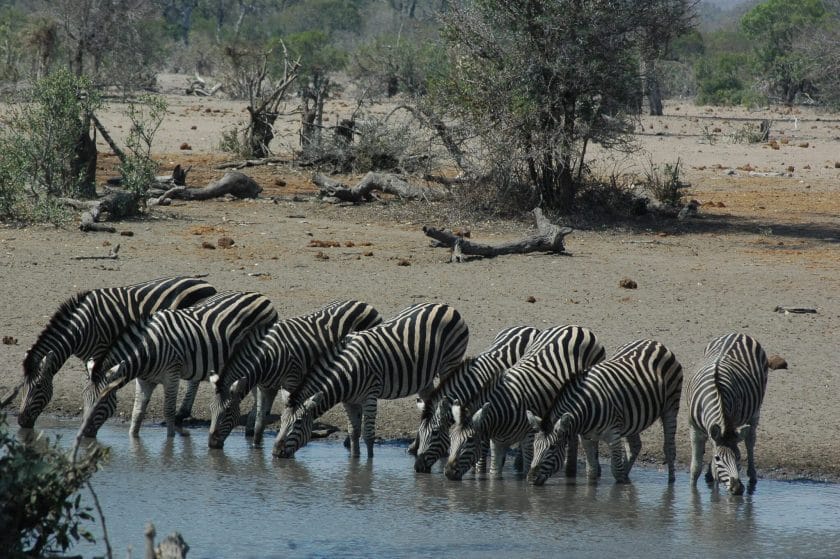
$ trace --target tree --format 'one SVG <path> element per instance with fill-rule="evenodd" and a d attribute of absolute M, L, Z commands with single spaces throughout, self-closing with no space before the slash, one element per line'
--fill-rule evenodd
<path fill-rule="evenodd" d="M 805 90 L 808 84 L 805 78 L 805 61 L 793 50 L 794 42 L 807 30 L 829 19 L 823 0 L 769 0 L 756 6 L 742 17 L 741 24 L 744 33 L 756 43 L 755 52 L 760 70 L 768 81 L 772 90 L 779 92 L 786 103 L 793 103 L 797 94 Z"/>
<path fill-rule="evenodd" d="M 498 188 L 527 188 L 544 205 L 567 213 L 573 209 L 576 192 L 586 167 L 585 158 L 588 145 L 594 141 L 608 148 L 627 148 L 632 116 L 637 113 L 641 99 L 639 65 L 637 56 L 639 32 L 659 17 L 654 3 L 629 1 L 534 0 L 478 0 L 467 6 L 453 4 L 444 18 L 444 37 L 451 51 L 452 71 L 447 78 L 437 82 L 432 92 L 437 109 L 448 119 L 458 119 L 479 138 L 485 158 L 497 167 L 491 175 Z M 660 46 L 656 34 L 649 38 L 651 48 Z"/>

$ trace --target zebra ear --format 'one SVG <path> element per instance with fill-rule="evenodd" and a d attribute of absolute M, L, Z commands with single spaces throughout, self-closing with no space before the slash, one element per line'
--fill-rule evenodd
<path fill-rule="evenodd" d="M 719 444 L 722 438 L 722 432 L 720 426 L 714 423 L 709 430 L 709 435 L 712 440 L 717 444 Z"/>
<path fill-rule="evenodd" d="M 303 407 L 307 411 L 311 410 L 321 402 L 323 398 L 323 392 L 318 392 L 312 396 L 305 401 Z"/>
<path fill-rule="evenodd" d="M 208 380 L 211 385 L 213 389 L 217 394 L 220 393 L 222 388 L 219 382 L 220 378 L 218 374 L 215 373 L 215 371 L 211 371 L 211 373 L 208 378 Z"/>
<path fill-rule="evenodd" d="M 289 401 L 291 394 L 287 390 L 283 389 L 281 389 L 279 393 L 281 403 L 282 403 L 284 407 L 285 407 L 289 405 Z"/>
<path fill-rule="evenodd" d="M 526 410 L 527 419 L 533 430 L 539 432 L 542 427 L 542 419 L 529 410 Z"/>
<path fill-rule="evenodd" d="M 39 364 L 38 375 L 44 376 L 49 373 L 50 374 L 54 373 L 57 364 L 57 360 L 54 351 L 48 351 L 41 360 Z"/>
<path fill-rule="evenodd" d="M 453 418 L 455 424 L 463 426 L 463 409 L 461 405 L 459 400 L 456 399 L 451 405 L 451 411 Z"/>
<path fill-rule="evenodd" d="M 747 424 L 742 426 L 740 430 L 738 431 L 737 440 L 739 443 L 744 441 L 749 435 L 752 428 L 752 425 Z"/>
<path fill-rule="evenodd" d="M 476 429 L 480 429 L 487 409 L 488 409 L 491 403 L 487 402 L 476 412 L 473 415 L 471 421 L 473 425 Z"/>
<path fill-rule="evenodd" d="M 573 419 L 572 415 L 568 413 L 564 413 L 556 422 L 554 426 L 554 433 L 558 435 L 562 433 L 566 432 L 571 429 L 573 423 Z"/>
<path fill-rule="evenodd" d="M 241 399 L 244 395 L 245 390 L 244 386 L 241 382 L 242 379 L 240 379 L 231 384 L 230 388 L 229 388 L 231 395 Z"/>
<path fill-rule="evenodd" d="M 418 410 L 422 413 L 425 409 L 425 402 L 420 397 L 416 398 L 416 406 Z"/>

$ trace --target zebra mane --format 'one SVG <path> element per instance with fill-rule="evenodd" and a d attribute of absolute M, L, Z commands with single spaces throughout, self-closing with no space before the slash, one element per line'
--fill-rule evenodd
<path fill-rule="evenodd" d="M 715 389 L 718 395 L 718 399 L 720 402 L 720 412 L 723 424 L 723 437 L 731 437 L 735 435 L 735 427 L 723 408 L 723 401 L 721 395 L 720 368 L 720 362 L 725 354 L 721 354 L 715 361 L 713 368 L 713 378 Z"/>
<path fill-rule="evenodd" d="M 62 322 L 74 313 L 84 299 L 90 294 L 90 290 L 85 290 L 79 292 L 63 302 L 50 318 L 47 324 L 27 353 L 22 364 L 25 378 L 29 379 L 37 373 L 39 364 L 39 357 L 44 357 L 38 353 L 40 352 L 34 351 Z"/>

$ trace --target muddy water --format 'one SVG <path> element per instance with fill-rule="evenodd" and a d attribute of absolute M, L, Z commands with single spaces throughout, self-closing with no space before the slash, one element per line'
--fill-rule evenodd
<path fill-rule="evenodd" d="M 415 474 L 404 445 L 377 445 L 375 459 L 351 460 L 339 442 L 315 441 L 300 451 L 294 460 L 273 461 L 269 448 L 256 449 L 247 445 L 241 432 L 233 433 L 222 452 L 207 450 L 205 431 L 197 428 L 191 438 L 166 439 L 164 429 L 145 426 L 140 440 L 131 440 L 124 425 L 106 425 L 100 432 L 100 442 L 112 448 L 112 461 L 92 480 L 104 510 L 115 557 L 124 557 L 129 545 L 142 558 L 144 523 L 153 519 L 160 535 L 179 530 L 191 547 L 190 558 L 271 557 L 555 557 L 669 556 L 674 557 L 823 557 L 840 555 L 840 485 L 760 480 L 755 494 L 734 498 L 702 486 L 692 492 L 684 472 L 670 488 L 664 472 L 646 468 L 634 469 L 631 485 L 616 486 L 607 477 L 594 486 L 578 480 L 552 479 L 543 487 L 531 487 L 510 470 L 502 481 L 470 478 L 460 483 L 447 481 L 439 470 L 430 475 Z M 69 442 L 76 432 L 73 426 L 46 428 Z M 104 545 L 76 547 L 82 555 L 103 554 Z"/>

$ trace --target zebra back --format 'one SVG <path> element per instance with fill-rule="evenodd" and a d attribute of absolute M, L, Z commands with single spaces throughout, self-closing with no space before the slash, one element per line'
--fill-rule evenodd
<path fill-rule="evenodd" d="M 91 384 L 97 386 L 103 383 L 105 371 L 122 362 L 127 363 L 123 372 L 124 382 L 139 376 L 143 378 L 171 370 L 173 366 L 179 365 L 182 378 L 189 380 L 202 380 L 211 371 L 220 371 L 238 343 L 248 335 L 258 335 L 276 321 L 278 316 L 270 300 L 256 292 L 226 292 L 218 294 L 202 304 L 184 309 L 159 311 L 144 321 L 131 324 L 103 358 L 96 362 L 91 373 Z"/>
<path fill-rule="evenodd" d="M 686 394 L 688 400 L 690 421 L 707 432 L 716 424 L 724 435 L 732 435 L 734 430 L 750 421 L 759 412 L 765 392 L 768 378 L 767 354 L 757 340 L 745 334 L 731 333 L 715 339 L 706 346 L 703 360 L 688 380 Z"/>
<path fill-rule="evenodd" d="M 80 292 L 61 304 L 26 354 L 22 365 L 25 385 L 18 422 L 22 426 L 31 427 L 52 397 L 52 378 L 70 356 L 74 354 L 84 360 L 100 358 L 129 324 L 142 319 L 161 309 L 183 308 L 214 294 L 217 290 L 208 283 L 195 277 L 168 277 L 122 287 L 105 288 Z"/>

